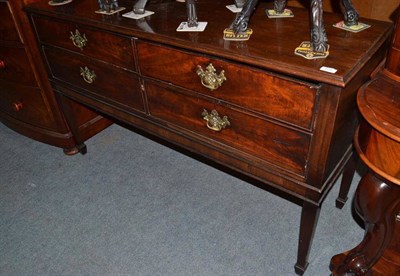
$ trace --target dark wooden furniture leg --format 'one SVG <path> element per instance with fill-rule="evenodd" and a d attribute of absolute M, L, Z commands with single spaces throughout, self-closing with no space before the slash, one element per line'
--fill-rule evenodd
<path fill-rule="evenodd" d="M 355 134 L 354 145 L 359 157 L 368 168 L 368 172 L 361 180 L 355 193 L 354 204 L 355 210 L 364 221 L 365 233 L 363 240 L 354 248 L 346 252 L 333 256 L 330 265 L 333 276 L 358 275 L 400 275 L 400 128 L 400 122 L 398 114 L 400 113 L 400 73 L 399 69 L 400 59 L 399 51 L 400 15 L 398 14 L 391 47 L 389 50 L 385 65 L 373 78 L 359 89 L 357 97 L 357 104 L 363 119 Z"/>
<path fill-rule="evenodd" d="M 367 275 L 372 267 L 381 257 L 388 245 L 392 237 L 394 227 L 400 206 L 400 187 L 389 182 L 386 183 L 383 179 L 371 172 L 367 173 L 360 182 L 355 195 L 355 208 L 357 212 L 364 221 L 365 225 L 365 235 L 363 241 L 353 249 L 347 252 L 334 256 L 331 262 L 331 267 L 333 275 Z"/>
<path fill-rule="evenodd" d="M 78 152 L 82 154 L 83 155 L 87 153 L 87 148 L 84 142 L 84 139 L 82 138 L 79 130 L 79 126 L 74 115 L 74 112 L 69 102 L 66 101 L 63 96 L 62 96 L 57 93 L 56 93 L 58 101 L 59 102 L 64 113 L 65 117 L 73 135 L 76 142 L 76 147 L 72 149 L 64 149 L 64 153 L 68 155 L 73 155 L 77 153 Z"/>
<path fill-rule="evenodd" d="M 298 254 L 297 261 L 295 265 L 295 270 L 296 274 L 301 275 L 304 273 L 307 268 L 308 264 L 308 257 L 310 250 L 313 237 L 318 220 L 320 211 L 320 205 L 315 205 L 309 202 L 305 201 L 303 204 L 301 216 L 300 229 L 298 249 Z"/>
<path fill-rule="evenodd" d="M 107 20 L 93 13 L 99 4 L 90 0 L 80 0 L 73 3 L 70 9 L 56 9 L 41 1 L 30 4 L 26 9 L 36 30 L 37 38 L 47 63 L 51 81 L 61 100 L 73 100 L 143 132 L 203 157 L 212 162 L 259 181 L 262 188 L 272 186 L 296 201 L 300 200 L 303 206 L 299 236 L 299 246 L 296 270 L 299 275 L 304 273 L 321 205 L 349 157 L 349 148 L 357 119 L 354 110 L 357 89 L 383 59 L 392 27 L 390 23 L 371 21 L 374 25 L 369 32 L 346 37 L 346 45 L 358 45 L 350 51 L 342 45 L 343 37 L 334 35 L 330 43 L 336 45 L 330 56 L 340 70 L 334 74 L 322 74 L 314 62 L 307 62 L 293 54 L 293 46 L 304 39 L 310 31 L 299 31 L 292 20 L 279 22 L 278 29 L 275 20 L 265 20 L 265 10 L 268 5 L 257 0 L 247 2 L 235 21 L 238 28 L 247 27 L 248 18 L 258 3 L 258 12 L 253 13 L 254 33 L 262 34 L 251 42 L 253 49 L 266 49 L 262 51 L 247 51 L 242 43 L 221 42 L 221 33 L 232 14 L 228 12 L 202 14 L 208 22 L 213 22 L 212 32 L 202 35 L 180 34 L 173 28 L 165 28 L 165 21 L 181 20 L 185 12 L 184 6 L 173 1 L 167 5 L 153 5 L 156 17 L 146 23 L 151 32 L 143 32 L 143 28 L 125 20 Z M 82 124 L 73 118 L 71 110 L 64 102 L 64 110 L 80 145 L 84 146 L 78 131 L 82 129 Z M 221 10 L 220 1 L 197 1 L 198 6 L 210 10 Z M 299 8 L 294 19 L 300 23 L 309 22 L 309 13 Z M 337 15 L 325 14 L 327 21 L 336 23 Z M 75 40 L 79 28 L 79 41 L 87 39 L 85 47 Z M 275 0 L 283 3 L 287 0 Z M 265 31 L 272 28 L 274 32 Z"/>
<path fill-rule="evenodd" d="M 358 159 L 356 153 L 354 152 L 348 161 L 344 169 L 343 173 L 340 187 L 339 194 L 336 200 L 336 207 L 340 209 L 342 209 L 348 198 L 348 193 L 355 173 L 356 165 Z"/>

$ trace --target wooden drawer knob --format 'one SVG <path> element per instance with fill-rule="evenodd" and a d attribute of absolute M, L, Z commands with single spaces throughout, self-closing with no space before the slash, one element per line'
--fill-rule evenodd
<path fill-rule="evenodd" d="M 12 103 L 12 107 L 14 111 L 18 112 L 22 110 L 23 109 L 23 105 L 22 102 L 19 101 L 17 102 Z"/>
<path fill-rule="evenodd" d="M 196 74 L 201 78 L 201 83 L 204 87 L 208 88 L 212 91 L 216 89 L 221 86 L 224 81 L 227 80 L 224 74 L 224 70 L 223 70 L 218 74 L 217 75 L 216 70 L 212 64 L 210 63 L 206 68 L 204 71 L 200 65 L 197 66 Z"/>
<path fill-rule="evenodd" d="M 209 114 L 208 111 L 205 109 L 204 109 L 202 114 L 203 118 L 207 123 L 207 127 L 212 130 L 219 132 L 220 131 L 226 127 L 230 125 L 230 123 L 227 116 L 224 116 L 221 118 L 216 110 L 214 108 Z"/>
<path fill-rule="evenodd" d="M 2 60 L 0 60 L 0 70 L 3 69 L 5 69 L 5 65 L 6 66 L 4 61 Z"/>

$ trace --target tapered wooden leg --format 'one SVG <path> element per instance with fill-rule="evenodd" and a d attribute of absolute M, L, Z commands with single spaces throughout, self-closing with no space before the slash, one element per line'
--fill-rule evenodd
<path fill-rule="evenodd" d="M 336 207 L 340 209 L 342 209 L 348 198 L 348 193 L 355 173 L 356 165 L 359 156 L 354 153 L 353 153 L 346 165 L 343 172 L 340 188 L 339 194 L 336 200 Z"/>
<path fill-rule="evenodd" d="M 305 201 L 303 204 L 301 216 L 300 229 L 298 248 L 298 253 L 297 262 L 295 266 L 295 272 L 299 275 L 303 275 L 308 265 L 308 257 L 310 250 L 316 226 L 318 221 L 320 210 L 320 206 Z"/>
<path fill-rule="evenodd" d="M 87 152 L 87 148 L 85 144 L 84 145 L 84 140 L 81 136 L 79 128 L 79 126 L 74 115 L 74 113 L 70 104 L 66 101 L 64 97 L 56 93 L 58 101 L 60 104 L 67 122 L 68 126 L 69 126 L 72 133 L 77 144 L 75 148 L 71 149 L 64 149 L 64 153 L 68 155 L 72 155 L 77 153 L 78 151 L 82 154 L 86 154 Z"/>
<path fill-rule="evenodd" d="M 333 275 L 338 275 L 342 276 L 349 275 L 369 275 L 371 267 L 379 260 L 386 248 L 391 238 L 397 214 L 400 204 L 400 188 L 390 182 L 386 183 L 380 178 L 370 172 L 361 179 L 355 195 L 355 210 L 365 222 L 365 233 L 363 241 L 353 249 L 347 252 L 337 255 L 332 258 L 330 267 Z"/>

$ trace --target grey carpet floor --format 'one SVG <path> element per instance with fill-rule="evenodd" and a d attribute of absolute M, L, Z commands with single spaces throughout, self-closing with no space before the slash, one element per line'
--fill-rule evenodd
<path fill-rule="evenodd" d="M 88 154 L 68 157 L 60 149 L 31 140 L 10 130 L 0 123 L 0 275 L 224 275 L 294 275 L 300 214 L 301 209 L 298 205 L 249 184 L 245 181 L 142 136 L 117 125 L 112 126 L 88 141 Z M 329 261 L 333 255 L 350 249 L 361 241 L 364 231 L 356 222 L 351 213 L 351 200 L 340 210 L 334 207 L 339 185 L 335 185 L 323 204 L 310 255 L 310 265 L 305 275 L 329 275 Z M 356 174 L 350 194 L 351 199 L 360 177 Z"/>

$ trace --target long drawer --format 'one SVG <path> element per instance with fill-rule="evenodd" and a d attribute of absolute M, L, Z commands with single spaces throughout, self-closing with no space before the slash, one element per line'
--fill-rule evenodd
<path fill-rule="evenodd" d="M 275 119 L 299 126 L 306 129 L 311 130 L 316 97 L 318 89 L 317 85 L 306 83 L 285 78 L 263 71 L 213 58 L 197 55 L 180 50 L 139 41 L 137 43 L 139 65 L 141 73 L 145 76 L 160 80 L 202 93 L 261 113 Z M 217 89 L 211 90 L 203 86 L 198 75 L 200 65 L 204 72 L 209 64 L 212 64 L 218 77 L 223 69 L 226 79 Z"/>
<path fill-rule="evenodd" d="M 34 23 L 40 42 L 60 47 L 83 54 L 87 56 L 92 57 L 135 71 L 136 69 L 132 47 L 132 40 L 131 38 L 102 31 L 79 25 L 68 23 L 63 21 L 49 20 L 46 18 L 34 16 Z"/>
<path fill-rule="evenodd" d="M 74 86 L 85 90 L 90 95 L 109 103 L 144 112 L 144 103 L 139 79 L 136 74 L 113 66 L 109 64 L 79 54 L 50 47 L 45 47 L 44 52 L 49 64 L 53 78 L 58 79 Z"/>
<path fill-rule="evenodd" d="M 29 60 L 24 47 L 16 47 L 0 46 L 0 79 L 11 82 L 17 83 L 21 85 L 32 86 L 36 86 L 36 80 L 30 65 Z"/>
<path fill-rule="evenodd" d="M 201 135 L 239 150 L 270 162 L 301 175 L 305 175 L 305 170 L 310 142 L 310 134 L 298 131 L 278 125 L 262 119 L 219 104 L 204 98 L 200 98 L 190 94 L 182 93 L 159 86 L 151 81 L 145 83 L 150 114 L 153 116 L 180 127 L 195 132 L 196 136 Z M 222 127 L 220 131 L 215 130 L 213 123 L 204 119 L 208 115 L 214 117 L 215 119 L 225 121 L 225 128 Z"/>

